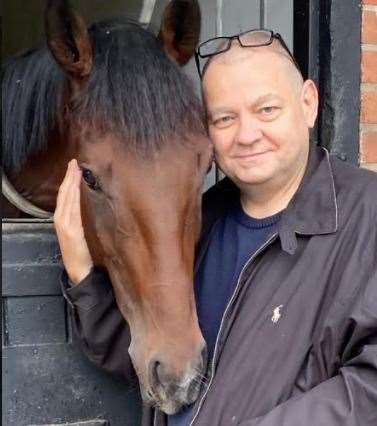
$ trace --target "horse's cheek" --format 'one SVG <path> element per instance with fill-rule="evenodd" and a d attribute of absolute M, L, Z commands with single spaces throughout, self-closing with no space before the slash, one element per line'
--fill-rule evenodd
<path fill-rule="evenodd" d="M 89 201 L 85 193 L 82 191 L 81 204 L 81 211 L 84 233 L 94 265 L 98 267 L 104 267 L 104 254 L 103 247 L 101 241 L 101 233 L 99 228 L 98 230 L 98 223 L 92 215 L 94 211 L 93 208 L 88 201 Z"/>

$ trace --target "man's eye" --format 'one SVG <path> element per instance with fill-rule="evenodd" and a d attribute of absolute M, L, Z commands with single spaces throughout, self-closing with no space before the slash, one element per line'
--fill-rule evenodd
<path fill-rule="evenodd" d="M 266 106 L 268 107 L 263 107 L 260 111 L 263 113 L 261 114 L 267 115 L 271 115 L 276 112 L 277 112 L 278 108 L 279 107 L 271 106 Z"/>
<path fill-rule="evenodd" d="M 230 122 L 229 121 L 233 118 L 229 116 L 226 116 L 219 118 L 217 121 L 224 123 Z"/>
<path fill-rule="evenodd" d="M 99 190 L 100 188 L 97 178 L 94 175 L 91 170 L 84 168 L 82 168 L 82 176 L 85 182 L 91 190 Z"/>
<path fill-rule="evenodd" d="M 224 116 L 213 120 L 213 124 L 217 127 L 222 128 L 222 127 L 226 127 L 232 123 L 234 118 L 231 116 Z"/>

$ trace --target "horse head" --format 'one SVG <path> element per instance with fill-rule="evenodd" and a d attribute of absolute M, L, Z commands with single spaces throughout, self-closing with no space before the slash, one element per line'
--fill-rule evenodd
<path fill-rule="evenodd" d="M 134 23 L 120 19 L 96 24 L 88 30 L 82 19 L 62 0 L 53 0 L 48 3 L 45 22 L 49 50 L 66 76 L 63 114 L 58 121 L 67 145 L 83 171 L 82 194 L 82 213 L 85 233 L 95 265 L 106 269 L 110 275 L 118 307 L 129 325 L 131 333 L 130 355 L 139 379 L 143 399 L 158 406 L 168 414 L 175 413 L 182 405 L 192 403 L 197 397 L 206 362 L 206 347 L 198 324 L 193 289 L 194 248 L 200 233 L 201 189 L 212 155 L 212 149 L 206 133 L 202 108 L 189 81 L 179 69 L 193 54 L 200 33 L 200 13 L 197 1 L 172 1 L 164 12 L 158 38 Z"/>

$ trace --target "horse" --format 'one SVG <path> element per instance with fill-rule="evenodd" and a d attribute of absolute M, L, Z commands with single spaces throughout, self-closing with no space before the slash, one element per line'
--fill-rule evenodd
<path fill-rule="evenodd" d="M 59 187 L 70 159 L 76 158 L 83 173 L 81 188 L 82 217 L 86 239 L 96 267 L 106 269 L 111 279 L 116 302 L 130 329 L 131 339 L 129 354 L 138 377 L 142 397 L 145 403 L 155 405 L 168 414 L 173 414 L 183 406 L 196 400 L 206 366 L 206 346 L 198 323 L 193 290 L 193 267 L 195 246 L 199 236 L 201 223 L 201 192 L 207 169 L 212 160 L 212 149 L 206 130 L 203 109 L 190 80 L 180 69 L 193 55 L 200 34 L 200 11 L 197 1 L 174 0 L 165 8 L 158 37 L 134 22 L 121 18 L 99 22 L 88 28 L 81 17 L 63 0 L 49 0 L 45 12 L 46 45 L 12 58 L 3 69 L 3 151 L 4 169 L 10 182 L 23 198 L 44 210 L 53 212 Z"/>

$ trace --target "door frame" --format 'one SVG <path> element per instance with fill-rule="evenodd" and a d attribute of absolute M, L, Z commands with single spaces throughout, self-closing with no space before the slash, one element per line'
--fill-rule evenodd
<path fill-rule="evenodd" d="M 347 0 L 347 7 L 342 0 L 294 0 L 294 52 L 303 71 L 304 77 L 313 79 L 318 86 L 320 95 L 319 114 L 316 127 L 313 131 L 312 138 L 342 160 L 359 165 L 359 141 L 361 54 L 361 9 L 359 0 Z"/>

